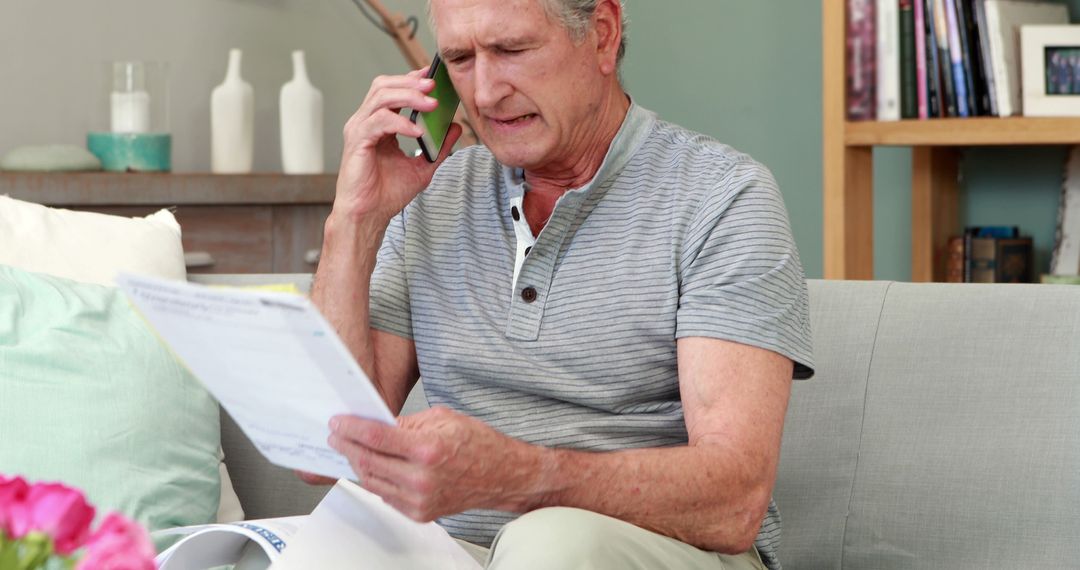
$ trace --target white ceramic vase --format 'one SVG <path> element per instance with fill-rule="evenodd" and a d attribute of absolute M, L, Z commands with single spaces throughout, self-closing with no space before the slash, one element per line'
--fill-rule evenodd
<path fill-rule="evenodd" d="M 281 147 L 283 171 L 288 174 L 315 174 L 324 172 L 323 133 L 323 97 L 321 91 L 312 85 L 306 71 L 304 52 L 297 50 L 292 53 L 293 69 L 293 78 L 281 87 L 280 98 Z"/>
<path fill-rule="evenodd" d="M 213 90 L 211 98 L 211 139 L 212 171 L 216 173 L 233 174 L 251 172 L 253 164 L 254 102 L 252 86 L 241 78 L 241 50 L 232 48 L 229 53 L 228 69 L 224 81 Z"/>

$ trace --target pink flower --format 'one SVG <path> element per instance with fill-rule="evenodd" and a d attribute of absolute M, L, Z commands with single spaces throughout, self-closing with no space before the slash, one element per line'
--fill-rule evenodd
<path fill-rule="evenodd" d="M 29 486 L 23 478 L 19 477 L 10 478 L 0 475 L 0 532 L 12 536 L 11 521 L 18 506 L 24 503 L 29 490 Z"/>
<path fill-rule="evenodd" d="M 11 514 L 10 527 L 13 538 L 20 538 L 31 532 L 37 531 L 45 534 L 53 540 L 55 552 L 65 556 L 70 554 L 83 545 L 89 536 L 90 526 L 94 518 L 95 510 L 86 500 L 83 494 L 79 491 L 58 483 L 39 483 L 31 486 L 23 504 L 15 504 Z"/>
<path fill-rule="evenodd" d="M 116 513 L 110 513 L 89 539 L 85 554 L 74 570 L 155 570 L 154 560 L 155 550 L 146 533 L 139 525 Z"/>

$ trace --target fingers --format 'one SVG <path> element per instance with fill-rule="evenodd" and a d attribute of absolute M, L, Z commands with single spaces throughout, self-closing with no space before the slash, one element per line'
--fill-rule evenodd
<path fill-rule="evenodd" d="M 294 470 L 294 473 L 304 482 L 310 485 L 332 485 L 336 483 L 336 479 L 329 478 L 298 470 Z"/>
<path fill-rule="evenodd" d="M 417 479 L 417 468 L 401 457 L 387 455 L 373 450 L 341 436 L 332 433 L 328 440 L 329 445 L 347 458 L 354 472 L 364 481 L 373 478 L 379 478 L 388 481 L 407 483 Z"/>
<path fill-rule="evenodd" d="M 418 90 L 407 88 L 387 88 L 373 93 L 365 105 L 372 109 L 372 114 L 379 109 L 389 109 L 394 110 L 408 107 L 425 112 L 434 111 L 438 106 L 438 101 Z"/>
<path fill-rule="evenodd" d="M 331 420 L 332 440 L 336 437 L 351 445 L 355 445 L 385 455 L 402 458 L 409 458 L 418 443 L 415 434 L 393 426 L 389 426 L 376 421 L 363 419 L 353 416 L 338 416 Z M 331 442 L 332 448 L 335 443 Z"/>

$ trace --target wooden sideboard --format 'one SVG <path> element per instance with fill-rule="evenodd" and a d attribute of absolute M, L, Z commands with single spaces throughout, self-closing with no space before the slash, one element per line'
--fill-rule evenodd
<path fill-rule="evenodd" d="M 182 239 L 189 273 L 302 273 L 314 271 L 322 241 L 323 225 L 334 198 L 336 174 L 288 175 L 274 173 L 233 175 L 152 173 L 24 173 L 0 172 L 0 194 L 49 206 L 127 216 L 143 216 L 163 208 L 171 208 L 182 228 Z"/>

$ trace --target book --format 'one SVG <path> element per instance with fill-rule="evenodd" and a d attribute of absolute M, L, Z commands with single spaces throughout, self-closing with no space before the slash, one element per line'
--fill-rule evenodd
<path fill-rule="evenodd" d="M 1064 4 L 1048 2 L 1039 2 L 1027 0 L 985 0 L 987 39 L 989 44 L 991 57 L 990 61 L 994 84 L 998 115 L 1004 117 L 1022 113 L 1021 98 L 1019 35 L 1020 26 L 1031 24 L 1069 24 L 1068 7 Z"/>
<path fill-rule="evenodd" d="M 901 83 L 900 68 L 901 64 L 900 41 L 899 6 L 896 0 L 876 0 L 877 60 L 876 68 L 877 76 L 876 92 L 877 96 L 876 111 L 878 121 L 892 121 L 901 119 Z"/>
<path fill-rule="evenodd" d="M 925 28 L 925 47 L 927 59 L 925 69 L 927 84 L 928 116 L 934 118 L 943 116 L 943 90 L 941 82 L 939 59 L 939 53 L 934 14 L 934 0 L 919 0 L 924 2 Z"/>
<path fill-rule="evenodd" d="M 921 0 L 899 0 L 898 7 L 898 22 L 897 31 L 899 47 L 901 110 L 901 117 L 906 119 L 925 118 L 925 94 L 922 89 L 918 71 L 922 66 L 919 62 L 921 51 L 917 44 L 917 35 L 915 31 L 920 23 L 916 12 L 917 6 L 921 4 Z"/>
<path fill-rule="evenodd" d="M 971 283 L 1032 283 L 1033 267 L 1033 240 L 1027 237 L 1017 238 L 975 237 L 970 240 L 969 256 L 971 267 Z"/>
<path fill-rule="evenodd" d="M 921 0 L 900 0 L 913 7 L 913 26 L 901 32 L 902 38 L 906 35 L 909 42 L 914 42 L 914 80 L 916 91 L 915 97 L 916 103 L 915 111 L 919 119 L 925 119 L 929 117 L 928 92 L 926 69 L 927 62 L 926 51 L 925 18 L 924 14 L 925 2 Z"/>
<path fill-rule="evenodd" d="M 938 52 L 938 72 L 941 76 L 943 117 L 958 117 L 957 96 L 952 69 L 948 27 L 946 16 L 946 0 L 932 0 L 934 17 L 933 22 Z"/>
<path fill-rule="evenodd" d="M 846 60 L 846 77 L 847 115 L 849 120 L 873 120 L 876 116 L 876 97 L 875 93 L 876 77 L 876 57 L 875 50 L 876 44 L 874 0 L 846 0 L 848 4 L 847 17 Z"/>
<path fill-rule="evenodd" d="M 965 251 L 964 236 L 950 236 L 947 243 L 946 252 L 946 282 L 951 283 L 964 283 L 964 277 Z"/>
<path fill-rule="evenodd" d="M 970 0 L 953 0 L 956 13 L 957 29 L 961 55 L 961 61 L 964 77 L 966 93 L 966 99 L 969 116 L 979 116 L 977 104 L 974 73 L 974 60 L 971 50 L 971 43 L 968 31 L 968 19 L 967 14 L 971 10 L 964 5 Z"/>
<path fill-rule="evenodd" d="M 943 7 L 949 44 L 950 66 L 956 98 L 957 117 L 968 117 L 970 114 L 969 110 L 968 97 L 967 79 L 963 62 L 964 58 L 963 49 L 960 39 L 960 31 L 956 6 L 957 0 L 945 0 Z"/>
<path fill-rule="evenodd" d="M 1014 238 L 1019 237 L 1019 228 L 1016 226 L 969 226 L 964 229 L 963 240 L 964 261 L 963 264 L 963 282 L 968 283 L 973 282 L 973 260 L 972 256 L 973 246 L 973 240 L 977 238 Z"/>
<path fill-rule="evenodd" d="M 1060 197 L 1057 223 L 1055 233 L 1055 243 L 1051 261 L 1051 273 L 1055 275 L 1080 275 L 1080 147 L 1072 147 L 1067 162 L 1063 186 Z"/>
<path fill-rule="evenodd" d="M 973 7 L 975 15 L 975 22 L 982 62 L 988 110 L 990 116 L 1000 116 L 997 104 L 996 85 L 991 63 L 992 57 L 990 47 L 988 27 L 986 19 L 985 0 L 973 0 Z"/>
<path fill-rule="evenodd" d="M 184 537 L 155 558 L 159 570 L 201 570 L 229 565 L 244 570 L 306 570 L 312 568 L 347 568 L 419 570 L 424 569 L 480 570 L 481 565 L 443 529 L 434 523 L 420 523 L 410 519 L 385 503 L 377 496 L 348 481 L 340 480 L 328 493 L 310 515 L 223 524 L 211 524 L 158 531 L 155 536 L 178 535 Z"/>
<path fill-rule="evenodd" d="M 992 115 L 986 71 L 986 66 L 976 11 L 976 4 L 981 0 L 960 0 L 958 6 L 963 12 L 964 28 L 967 44 L 966 52 L 969 56 L 975 109 L 974 114 L 978 116 L 988 116 Z"/>

